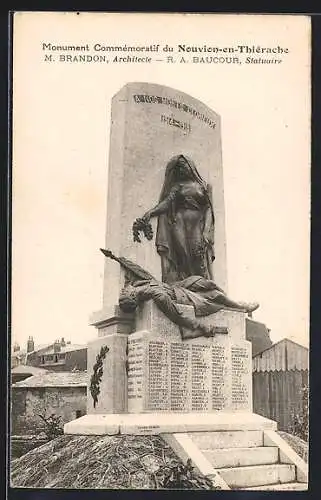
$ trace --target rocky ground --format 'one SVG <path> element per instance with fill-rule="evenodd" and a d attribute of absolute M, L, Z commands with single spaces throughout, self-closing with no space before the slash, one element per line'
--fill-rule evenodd
<path fill-rule="evenodd" d="M 211 482 L 181 462 L 164 440 L 158 436 L 80 436 L 64 435 L 45 444 L 12 461 L 11 466 L 11 487 L 50 488 L 59 488 L 126 489 L 214 489 Z"/>
<path fill-rule="evenodd" d="M 215 489 L 210 481 L 182 462 L 160 436 L 80 436 L 64 435 L 34 449 L 11 462 L 11 487 L 35 488 L 112 489 L 199 489 L 208 490 Z M 308 444 L 299 438 L 284 432 L 279 431 L 279 435 L 306 461 L 308 460 Z"/>

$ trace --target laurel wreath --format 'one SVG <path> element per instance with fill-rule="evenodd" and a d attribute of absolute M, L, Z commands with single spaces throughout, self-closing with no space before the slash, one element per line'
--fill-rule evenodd
<path fill-rule="evenodd" d="M 137 218 L 134 222 L 132 227 L 133 237 L 134 242 L 138 242 L 141 243 L 140 231 L 141 232 L 142 232 L 147 239 L 148 240 L 152 240 L 153 236 L 153 231 L 151 223 L 147 221 L 143 218 Z"/>
<path fill-rule="evenodd" d="M 98 401 L 98 396 L 100 393 L 100 383 L 102 379 L 103 373 L 103 362 L 109 349 L 107 346 L 102 346 L 99 353 L 96 357 L 96 362 L 93 366 L 93 373 L 90 380 L 90 392 L 93 399 L 93 403 L 94 409 Z"/>

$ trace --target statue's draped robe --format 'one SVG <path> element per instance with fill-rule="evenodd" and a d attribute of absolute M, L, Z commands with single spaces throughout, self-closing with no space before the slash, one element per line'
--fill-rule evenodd
<path fill-rule="evenodd" d="M 166 282 L 172 282 L 183 279 L 192 274 L 199 274 L 199 269 L 192 269 L 193 272 L 184 268 L 184 254 L 187 255 L 190 251 L 186 242 L 186 246 L 178 251 L 175 241 L 175 232 L 177 228 L 175 224 L 175 210 L 177 206 L 177 193 L 179 190 L 179 183 L 175 182 L 175 170 L 178 158 L 183 156 L 189 166 L 193 179 L 201 188 L 204 195 L 204 199 L 202 204 L 199 203 L 196 197 L 187 197 L 184 201 L 186 207 L 201 212 L 204 220 L 202 223 L 202 233 L 198 242 L 194 234 L 189 234 L 187 228 L 180 226 L 180 230 L 185 231 L 184 240 L 189 243 L 194 239 L 193 246 L 198 247 L 204 261 L 202 274 L 205 278 L 212 279 L 212 263 L 214 259 L 214 215 L 211 197 L 211 187 L 205 183 L 199 174 L 192 160 L 185 156 L 180 155 L 173 158 L 168 164 L 166 168 L 165 178 L 159 201 L 160 202 L 167 200 L 168 204 L 168 208 L 166 212 L 158 216 L 158 221 L 156 237 L 156 247 L 162 262 L 162 280 Z M 191 265 L 193 268 L 193 254 L 190 258 Z M 205 241 L 207 242 L 206 248 Z"/>

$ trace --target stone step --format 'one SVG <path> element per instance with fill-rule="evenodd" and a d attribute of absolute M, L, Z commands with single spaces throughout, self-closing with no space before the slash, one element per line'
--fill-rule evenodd
<path fill-rule="evenodd" d="M 226 448 L 263 447 L 263 431 L 257 430 L 252 431 L 226 431 L 202 432 L 188 433 L 197 446 L 202 450 L 209 450 Z"/>
<path fill-rule="evenodd" d="M 220 468 L 237 467 L 244 466 L 274 464 L 278 462 L 279 457 L 278 448 L 276 447 L 242 447 L 238 448 L 232 448 L 208 450 L 202 450 L 204 454 L 213 466 L 213 467 L 218 469 Z"/>
<path fill-rule="evenodd" d="M 286 464 L 274 464 L 272 465 L 260 465 L 243 467 L 227 468 L 223 468 L 219 470 L 219 473 L 230 488 L 244 488 L 256 486 L 260 486 L 273 484 L 294 482 L 296 478 L 294 465 Z"/>
<path fill-rule="evenodd" d="M 273 484 L 269 485 L 246 488 L 245 487 L 244 490 L 251 491 L 267 491 L 276 490 L 274 491 L 282 490 L 303 491 L 308 489 L 308 484 L 306 483 L 301 483 L 293 482 L 291 483 Z M 240 490 L 243 490 L 243 488 L 240 488 Z"/>

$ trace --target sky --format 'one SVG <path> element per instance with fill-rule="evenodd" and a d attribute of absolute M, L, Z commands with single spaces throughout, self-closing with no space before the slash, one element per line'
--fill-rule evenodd
<path fill-rule="evenodd" d="M 14 31 L 12 208 L 12 338 L 23 346 L 30 334 L 40 344 L 62 337 L 77 343 L 85 343 L 95 338 L 98 332 L 88 323 L 90 315 L 102 307 L 103 258 L 98 248 L 104 246 L 105 232 L 111 99 L 127 82 L 142 81 L 169 86 L 199 99 L 221 116 L 229 295 L 238 300 L 259 301 L 260 307 L 253 317 L 270 327 L 273 342 L 287 336 L 304 343 L 308 342 L 309 320 L 310 147 L 309 21 L 302 16 L 181 15 L 95 14 L 23 13 L 15 16 Z M 57 44 L 148 44 L 231 45 L 241 44 L 288 47 L 289 52 L 278 65 L 246 64 L 171 64 L 153 62 L 149 65 L 127 64 L 112 65 L 45 62 L 42 42 Z"/>

